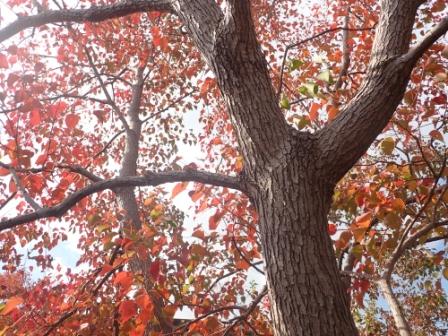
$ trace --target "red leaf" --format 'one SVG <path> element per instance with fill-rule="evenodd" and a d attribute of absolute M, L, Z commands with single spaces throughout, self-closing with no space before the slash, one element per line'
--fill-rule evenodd
<path fill-rule="evenodd" d="M 337 230 L 336 225 L 331 223 L 332 224 L 328 224 L 328 232 L 330 235 L 334 235 L 335 234 Z"/>
<path fill-rule="evenodd" d="M 10 172 L 8 171 L 10 170 L 0 167 L 0 176 L 5 176 L 9 175 Z"/>
<path fill-rule="evenodd" d="M 199 191 L 197 191 L 191 194 L 190 196 L 193 202 L 195 202 L 199 200 L 203 195 L 203 193 L 200 189 Z"/>
<path fill-rule="evenodd" d="M 48 110 L 51 117 L 56 118 L 60 116 L 60 114 L 69 106 L 65 103 L 63 102 L 59 102 L 50 106 L 49 106 Z"/>
<path fill-rule="evenodd" d="M 65 119 L 66 124 L 69 129 L 74 129 L 78 123 L 80 119 L 79 116 L 78 116 L 74 114 L 68 114 Z"/>
<path fill-rule="evenodd" d="M 153 26 L 151 29 L 151 33 L 153 38 L 153 42 L 154 46 L 159 46 L 161 45 L 161 41 L 160 28 L 156 26 Z"/>
<path fill-rule="evenodd" d="M 441 95 L 434 98 L 432 100 L 435 104 L 442 105 L 446 104 L 447 102 L 447 96 L 445 94 L 441 94 Z"/>
<path fill-rule="evenodd" d="M 121 303 L 119 309 L 121 323 L 125 323 L 135 315 L 136 315 L 137 311 L 137 306 L 135 302 L 130 300 L 126 300 L 122 302 Z"/>
<path fill-rule="evenodd" d="M 5 55 L 0 53 L 0 68 L 8 68 L 9 66 L 7 59 Z"/>
<path fill-rule="evenodd" d="M 240 260 L 235 263 L 235 267 L 238 269 L 243 270 L 247 270 L 250 266 L 251 265 L 244 260 L 242 259 Z"/>
<path fill-rule="evenodd" d="M 149 272 L 150 276 L 154 279 L 157 279 L 160 271 L 160 261 L 159 259 L 155 259 L 151 264 L 149 268 Z"/>
<path fill-rule="evenodd" d="M 212 216 L 210 217 L 209 222 L 209 229 L 211 230 L 215 230 L 217 227 L 221 218 L 223 217 L 223 213 L 219 212 L 217 212 Z"/>
<path fill-rule="evenodd" d="M 33 127 L 39 125 L 41 121 L 41 118 L 39 110 L 35 108 L 36 109 L 32 109 L 30 116 L 30 126 Z"/>
<path fill-rule="evenodd" d="M 43 177 L 41 175 L 33 174 L 35 175 L 30 175 L 29 179 L 30 183 L 30 187 L 32 191 L 38 193 L 42 191 L 45 185 L 45 181 Z"/>

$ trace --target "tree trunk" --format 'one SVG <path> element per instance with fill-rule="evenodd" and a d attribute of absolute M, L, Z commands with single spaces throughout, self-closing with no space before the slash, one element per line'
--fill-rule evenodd
<path fill-rule="evenodd" d="M 315 336 L 322 335 L 358 335 L 357 330 L 353 321 L 345 288 L 339 275 L 332 243 L 327 231 L 327 214 L 330 207 L 333 186 L 326 183 L 317 167 L 318 160 L 313 153 L 314 141 L 312 136 L 295 133 L 290 136 L 291 146 L 285 147 L 293 149 L 284 152 L 277 165 L 263 168 L 259 171 L 254 200 L 259 213 L 262 245 L 266 266 L 274 330 L 276 335 L 289 336 L 311 335 Z"/>

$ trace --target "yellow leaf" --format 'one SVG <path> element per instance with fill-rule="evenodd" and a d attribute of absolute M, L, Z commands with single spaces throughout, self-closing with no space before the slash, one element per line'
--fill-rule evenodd
<path fill-rule="evenodd" d="M 381 143 L 381 148 L 384 154 L 389 155 L 391 155 L 395 147 L 395 141 L 392 137 L 388 137 L 384 139 L 383 140 Z"/>
<path fill-rule="evenodd" d="M 448 279 L 448 268 L 444 268 L 443 271 L 443 275 L 447 281 Z"/>

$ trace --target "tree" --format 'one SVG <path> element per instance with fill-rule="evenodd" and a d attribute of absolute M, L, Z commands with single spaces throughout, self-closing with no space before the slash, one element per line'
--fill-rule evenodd
<path fill-rule="evenodd" d="M 80 3 L 79 9 L 68 9 L 60 1 L 36 3 L 14 0 L 7 2 L 19 17 L 0 30 L 4 48 L 0 54 L 3 137 L 1 141 L 4 204 L 13 204 L 21 214 L 0 221 L 4 269 L 14 271 L 21 261 L 16 245 L 31 246 L 40 267 L 52 267 L 51 258 L 43 253 L 65 239 L 68 231 L 80 233 L 79 247 L 85 250 L 79 262 L 89 264 L 89 272 L 66 273 L 67 280 L 46 278 L 8 305 L 23 313 L 3 329 L 20 334 L 37 330 L 38 334 L 152 335 L 191 332 L 230 334 L 236 332 L 282 335 L 358 335 L 354 315 L 363 334 L 394 332 L 405 336 L 427 330 L 443 333 L 443 321 L 412 315 L 422 305 L 446 318 L 447 307 L 439 277 L 445 263 L 443 250 L 431 251 L 426 243 L 447 239 L 446 141 L 446 47 L 435 42 L 448 30 L 445 1 L 400 0 L 364 1 L 323 1 L 303 13 L 297 1 L 237 0 L 139 0 L 114 3 Z M 187 189 L 198 213 L 209 210 L 209 229 L 196 225 L 191 239 L 184 238 L 181 213 L 164 198 L 162 184 L 176 182 L 171 194 L 172 199 Z M 177 155 L 178 141 L 193 142 L 195 137 L 184 128 L 181 112 L 197 108 L 204 129 L 198 139 L 209 155 L 202 163 L 180 164 Z M 245 271 L 250 267 L 263 272 L 258 263 L 262 252 L 268 289 L 247 291 Z M 173 326 L 172 319 L 177 308 L 191 306 L 198 317 L 180 327 Z M 399 280 L 430 283 L 412 295 L 397 292 Z M 391 308 L 391 316 L 378 319 L 377 291 L 381 292 Z M 427 290 L 438 297 L 431 305 L 417 297 Z M 366 292 L 373 309 L 362 309 Z M 52 218 L 63 218 L 65 224 L 50 225 Z M 381 325 L 391 317 L 394 327 Z"/>

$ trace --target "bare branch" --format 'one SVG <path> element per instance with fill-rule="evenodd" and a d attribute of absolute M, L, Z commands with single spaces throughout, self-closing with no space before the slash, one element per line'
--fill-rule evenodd
<path fill-rule="evenodd" d="M 245 183 L 242 183 L 238 177 L 229 176 L 201 171 L 188 170 L 188 171 L 149 173 L 144 176 L 137 176 L 121 177 L 97 182 L 75 192 L 69 196 L 62 202 L 55 206 L 41 209 L 41 210 L 0 221 L 0 231 L 13 228 L 20 225 L 40 219 L 54 217 L 58 218 L 62 216 L 71 208 L 84 198 L 90 195 L 106 190 L 114 190 L 118 188 L 145 186 L 157 186 L 166 183 L 190 181 L 234 189 L 246 192 L 246 188 Z"/>
<path fill-rule="evenodd" d="M 0 206 L 0 210 L 1 210 L 17 195 L 17 192 L 13 192 Z"/>
<path fill-rule="evenodd" d="M 349 30 L 348 32 L 350 20 L 350 7 L 348 7 L 346 16 L 345 17 L 343 33 L 342 44 L 342 58 L 343 56 L 341 68 L 339 75 L 337 82 L 336 80 L 335 89 L 336 91 L 340 89 L 341 88 L 344 81 L 344 78 L 347 74 L 350 64 L 350 47 L 348 42 L 349 34 Z"/>
<path fill-rule="evenodd" d="M 122 123 L 126 131 L 129 132 L 130 130 L 129 124 L 123 114 L 119 108 L 115 103 L 108 91 L 106 86 L 97 68 L 89 51 L 87 47 L 84 48 L 89 63 L 101 87 L 103 92 L 106 97 L 108 103 L 113 109 Z"/>
<path fill-rule="evenodd" d="M 80 166 L 76 165 L 63 164 L 59 164 L 54 167 L 61 169 L 66 169 L 74 173 L 77 173 L 87 178 L 93 182 L 98 182 L 103 180 L 102 178 L 92 173 L 86 169 Z M 29 173 L 33 173 L 52 172 L 44 167 L 34 168 L 15 168 L 8 164 L 0 162 L 0 167 L 10 170 L 13 169 L 17 172 Z"/>
<path fill-rule="evenodd" d="M 0 43 L 20 32 L 28 28 L 37 27 L 53 23 L 74 22 L 78 23 L 87 22 L 99 22 L 114 18 L 121 17 L 135 13 L 150 11 L 172 12 L 171 1 L 167 0 L 126 0 L 115 4 L 100 6 L 93 6 L 87 9 L 69 9 L 46 11 L 36 15 L 20 17 L 14 22 L 0 30 Z"/>

